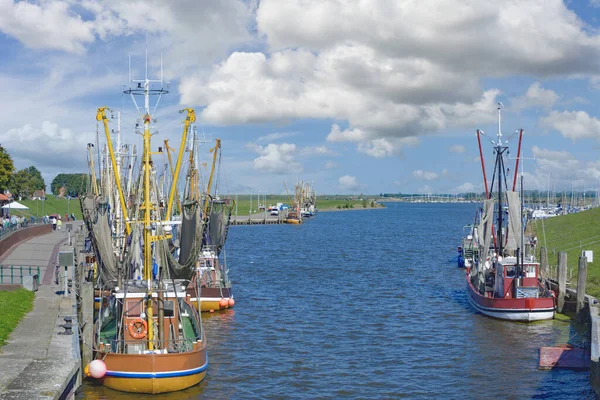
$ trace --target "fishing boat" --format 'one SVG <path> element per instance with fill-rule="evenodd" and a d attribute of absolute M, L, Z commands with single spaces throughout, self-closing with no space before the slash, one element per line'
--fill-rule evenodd
<path fill-rule="evenodd" d="M 220 259 L 227 237 L 232 211 L 235 206 L 234 200 L 228 197 L 222 199 L 218 194 L 219 171 L 217 167 L 220 163 L 221 157 L 221 139 L 216 139 L 214 148 L 210 150 L 213 154 L 212 166 L 204 197 L 204 204 L 202 218 L 203 227 L 202 238 L 202 249 L 197 259 L 195 272 L 187 288 L 187 292 L 192 302 L 199 311 L 212 312 L 229 308 L 235 305 L 225 257 Z"/>
<path fill-rule="evenodd" d="M 457 262 L 459 268 L 471 267 L 478 257 L 478 251 L 479 251 L 477 243 L 478 236 L 477 235 L 477 224 L 479 220 L 479 211 L 477 213 L 473 224 L 470 224 L 463 227 L 463 237 L 461 241 L 461 245 L 458 247 Z"/>
<path fill-rule="evenodd" d="M 81 203 L 98 260 L 98 278 L 95 291 L 101 298 L 94 325 L 93 348 L 95 360 L 89 365 L 102 363 L 101 373 L 91 374 L 102 384 L 112 389 L 129 392 L 154 394 L 182 390 L 197 384 L 204 379 L 208 365 L 205 334 L 199 314 L 193 305 L 187 292 L 201 248 L 202 223 L 187 231 L 180 230 L 179 239 L 191 244 L 184 264 L 173 259 L 172 250 L 173 227 L 184 222 L 171 220 L 174 200 L 185 146 L 190 128 L 196 119 L 194 109 L 184 109 L 185 116 L 180 152 L 167 200 L 160 190 L 152 157 L 156 153 L 151 146 L 151 131 L 150 96 L 162 96 L 169 91 L 163 88 L 162 70 L 160 80 L 143 79 L 129 81 L 135 85 L 124 92 L 132 97 L 143 125 L 143 155 L 137 178 L 131 175 L 127 181 L 127 191 L 123 191 L 122 166 L 118 165 L 111 140 L 106 107 L 99 108 L 96 117 L 104 126 L 110 163 L 106 165 L 110 178 L 100 189 L 96 188 Z M 115 192 L 118 206 L 109 207 L 109 199 Z M 144 98 L 143 109 L 137 106 L 135 95 Z M 119 221 L 115 229 L 114 220 Z"/>
<path fill-rule="evenodd" d="M 508 187 L 509 181 L 505 168 L 505 158 L 508 153 L 508 140 L 504 141 L 501 129 L 501 104 L 498 106 L 498 129 L 497 140 L 493 142 L 495 155 L 494 172 L 489 190 L 481 144 L 481 131 L 477 131 L 486 198 L 483 203 L 478 230 L 478 256 L 472 267 L 466 266 L 467 296 L 472 306 L 481 313 L 498 319 L 527 322 L 554 318 L 555 310 L 555 299 L 552 292 L 547 289 L 541 280 L 539 264 L 532 254 L 527 254 L 522 226 L 523 206 L 516 188 L 523 130 L 519 131 L 519 144 L 512 190 Z M 523 180 L 521 174 L 521 193 L 523 189 Z"/>

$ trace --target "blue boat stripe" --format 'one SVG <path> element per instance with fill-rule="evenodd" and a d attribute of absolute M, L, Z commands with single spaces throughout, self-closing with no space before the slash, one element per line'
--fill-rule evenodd
<path fill-rule="evenodd" d="M 139 378 L 143 379 L 158 378 L 163 378 L 182 377 L 196 374 L 200 373 L 204 371 L 208 368 L 208 357 L 207 355 L 205 364 L 197 368 L 186 370 L 177 371 L 169 372 L 134 372 L 112 371 L 107 370 L 106 376 L 124 378 Z"/>

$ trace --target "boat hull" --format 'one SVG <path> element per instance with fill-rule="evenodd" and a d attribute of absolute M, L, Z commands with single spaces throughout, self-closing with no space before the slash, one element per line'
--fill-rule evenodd
<path fill-rule="evenodd" d="M 555 313 L 555 305 L 553 297 L 539 298 L 495 298 L 482 296 L 473 286 L 469 279 L 469 275 L 467 272 L 467 292 L 468 300 L 475 309 L 488 316 L 499 319 L 515 321 L 528 322 L 552 319 Z"/>
<path fill-rule="evenodd" d="M 115 390 L 127 392 L 154 394 L 183 390 L 199 383 L 205 378 L 208 362 L 206 349 L 182 353 L 156 354 L 125 354 L 109 353 L 102 355 L 107 368 L 106 374 L 102 381 L 103 385 Z"/>
<path fill-rule="evenodd" d="M 230 287 L 221 289 L 217 288 L 202 288 L 201 293 L 200 302 L 201 312 L 206 312 L 224 310 L 233 307 L 229 305 L 229 300 L 234 298 Z M 191 297 L 190 301 L 194 306 L 197 311 L 198 307 L 198 303 L 196 297 Z M 221 299 L 227 300 L 227 306 L 221 306 L 220 303 Z"/>

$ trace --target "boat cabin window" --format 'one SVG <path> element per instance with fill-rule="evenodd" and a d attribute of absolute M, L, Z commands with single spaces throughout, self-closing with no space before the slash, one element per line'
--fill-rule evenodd
<path fill-rule="evenodd" d="M 127 307 L 126 312 L 128 317 L 139 317 L 141 313 L 142 309 L 142 301 L 136 299 L 136 300 L 127 301 Z"/>
<path fill-rule="evenodd" d="M 164 305 L 164 316 L 167 317 L 173 317 L 174 315 L 174 301 L 172 300 L 165 300 Z"/>
<path fill-rule="evenodd" d="M 529 265 L 525 267 L 526 269 L 526 277 L 529 278 L 535 278 L 536 276 L 536 266 L 534 265 Z"/>
<path fill-rule="evenodd" d="M 512 266 L 505 266 L 506 276 L 508 278 L 514 278 L 516 274 L 516 269 L 514 265 L 510 265 Z"/>

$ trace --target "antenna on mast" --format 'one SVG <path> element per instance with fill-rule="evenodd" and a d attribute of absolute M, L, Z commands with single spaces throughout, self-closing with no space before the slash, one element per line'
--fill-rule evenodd
<path fill-rule="evenodd" d="M 162 54 L 161 57 L 161 75 L 160 79 L 148 79 L 148 50 L 147 43 L 146 41 L 145 58 L 145 66 L 146 70 L 144 79 L 131 79 L 131 66 L 130 69 L 130 84 L 134 83 L 135 85 L 130 86 L 129 89 L 124 90 L 125 95 L 129 93 L 140 116 L 143 114 L 150 114 L 150 102 L 149 100 L 150 96 L 158 96 L 152 112 L 153 114 L 160 101 L 162 95 L 169 93 L 169 90 L 164 88 L 163 82 L 162 59 Z M 135 96 L 144 96 L 144 108 L 143 113 L 138 105 Z"/>
<path fill-rule="evenodd" d="M 501 121 L 501 109 L 504 107 L 502 102 L 498 102 L 497 105 L 498 103 L 498 135 L 497 133 L 498 139 L 498 146 L 501 146 L 502 144 L 502 140 Z"/>

